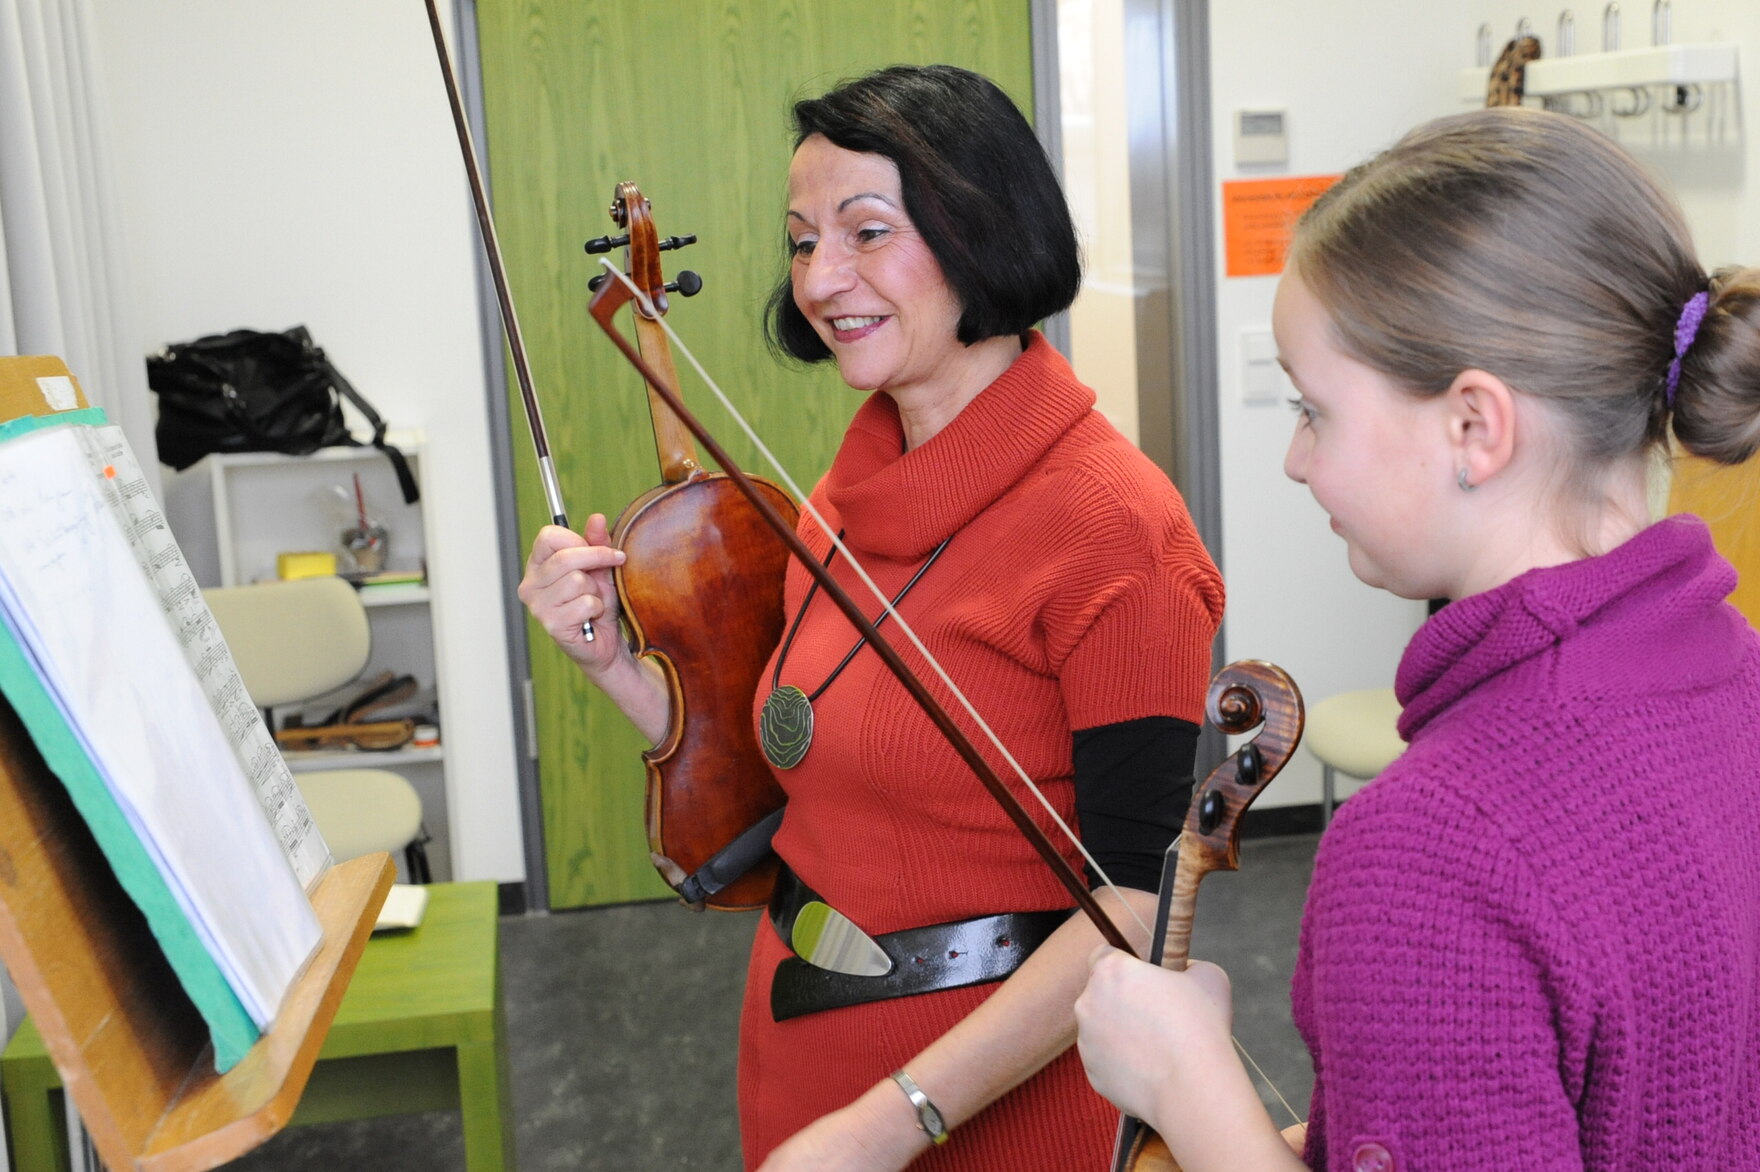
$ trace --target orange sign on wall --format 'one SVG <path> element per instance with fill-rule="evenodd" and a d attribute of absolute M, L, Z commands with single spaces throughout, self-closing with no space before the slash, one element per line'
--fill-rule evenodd
<path fill-rule="evenodd" d="M 1310 205 L 1338 180 L 1339 175 L 1334 175 L 1226 181 L 1221 185 L 1225 237 L 1226 277 L 1276 275 L 1281 272 L 1295 224 Z"/>

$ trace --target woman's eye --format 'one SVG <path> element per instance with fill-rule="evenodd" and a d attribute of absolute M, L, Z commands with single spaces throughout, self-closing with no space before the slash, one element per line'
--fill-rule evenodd
<path fill-rule="evenodd" d="M 791 257 L 808 258 L 812 256 L 816 243 L 816 238 L 805 237 L 798 239 L 790 240 L 789 250 Z"/>
<path fill-rule="evenodd" d="M 871 243 L 887 235 L 891 229 L 884 227 L 865 227 L 857 230 L 856 238 L 859 243 L 866 244 Z"/>

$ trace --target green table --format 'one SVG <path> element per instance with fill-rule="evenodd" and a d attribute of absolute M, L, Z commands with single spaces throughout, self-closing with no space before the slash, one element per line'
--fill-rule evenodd
<path fill-rule="evenodd" d="M 330 1029 L 291 1125 L 435 1110 L 461 1110 L 467 1168 L 472 1172 L 508 1172 L 516 1167 L 498 964 L 497 888 L 494 882 L 432 885 L 423 923 L 413 931 L 375 935 L 369 942 Z M 61 1081 L 32 1022 L 25 1021 L 0 1058 L 0 1076 L 17 1172 L 57 1172 L 70 1166 L 60 1109 Z"/>

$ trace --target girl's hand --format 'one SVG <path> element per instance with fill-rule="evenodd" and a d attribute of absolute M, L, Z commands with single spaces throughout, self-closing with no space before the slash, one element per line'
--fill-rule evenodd
<path fill-rule="evenodd" d="M 1232 1062 L 1232 1004 L 1227 974 L 1211 963 L 1194 961 L 1185 972 L 1174 972 L 1136 960 L 1106 945 L 1093 953 L 1088 984 L 1075 1005 L 1080 1053 L 1093 1088 L 1120 1108 L 1165 1133 L 1175 1121 L 1162 1119 L 1161 1105 L 1184 1095 L 1201 1118 L 1204 1080 L 1219 1059 Z"/>
<path fill-rule="evenodd" d="M 520 600 L 560 648 L 593 679 L 628 654 L 618 629 L 619 607 L 611 570 L 625 561 L 623 552 L 610 547 L 607 523 L 603 513 L 590 515 L 582 535 L 554 525 L 543 526 L 536 537 L 517 593 Z M 581 626 L 590 620 L 594 624 L 596 637 L 586 641 Z"/>

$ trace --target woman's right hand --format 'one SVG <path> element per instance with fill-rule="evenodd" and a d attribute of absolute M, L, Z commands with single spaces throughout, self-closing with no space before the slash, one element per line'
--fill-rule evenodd
<path fill-rule="evenodd" d="M 671 695 L 658 667 L 650 660 L 638 660 L 622 637 L 613 568 L 623 565 L 627 555 L 611 546 L 605 515 L 592 514 L 580 535 L 555 525 L 544 526 L 537 535 L 517 595 L 547 633 L 653 745 L 661 743 L 671 727 Z M 594 624 L 595 638 L 587 640 L 581 627 L 588 621 Z"/>
<path fill-rule="evenodd" d="M 606 516 L 596 513 L 589 517 L 581 535 L 556 525 L 545 525 L 535 538 L 517 596 L 552 639 L 591 678 L 598 679 L 629 653 L 618 631 L 619 606 L 613 578 L 613 568 L 623 564 L 626 554 L 610 546 Z M 590 621 L 594 625 L 595 639 L 585 639 L 582 625 Z"/>

